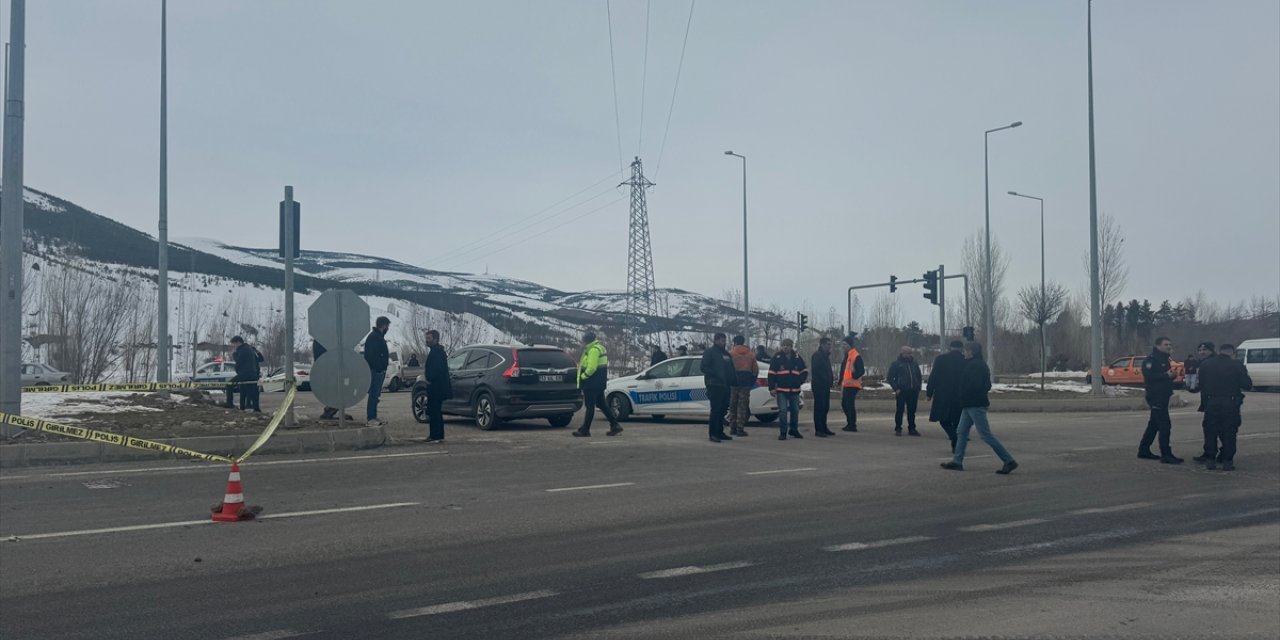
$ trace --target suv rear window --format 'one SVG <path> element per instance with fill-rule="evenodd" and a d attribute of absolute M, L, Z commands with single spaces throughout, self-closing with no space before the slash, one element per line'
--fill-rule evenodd
<path fill-rule="evenodd" d="M 575 368 L 576 364 L 569 355 L 562 351 L 550 349 L 527 349 L 518 351 L 518 359 L 520 367 L 525 367 L 541 369 L 568 369 Z"/>

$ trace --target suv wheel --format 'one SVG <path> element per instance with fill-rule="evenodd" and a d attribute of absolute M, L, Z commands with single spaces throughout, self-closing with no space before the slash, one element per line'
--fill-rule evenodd
<path fill-rule="evenodd" d="M 425 389 L 414 389 L 412 393 L 412 399 L 411 404 L 413 416 L 416 421 L 423 424 L 428 423 L 429 419 L 427 409 L 427 394 Z"/>
<path fill-rule="evenodd" d="M 548 418 L 549 423 L 552 427 L 559 428 L 567 427 L 572 422 L 573 414 L 564 414 L 562 415 L 553 416 Z"/>
<path fill-rule="evenodd" d="M 500 421 L 496 414 L 496 407 L 492 396 L 488 393 L 482 393 L 476 398 L 474 414 L 477 426 L 482 430 L 491 430 L 497 427 Z"/>
<path fill-rule="evenodd" d="M 628 398 L 623 393 L 615 393 L 608 397 L 607 401 L 612 412 L 619 421 L 627 420 L 630 416 L 632 411 L 631 404 Z"/>

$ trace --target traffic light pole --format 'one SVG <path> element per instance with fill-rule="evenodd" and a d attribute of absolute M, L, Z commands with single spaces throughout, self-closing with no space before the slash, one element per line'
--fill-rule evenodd
<path fill-rule="evenodd" d="M 847 330 L 852 331 L 853 324 L 852 317 L 852 300 L 853 292 L 857 290 L 887 287 L 924 282 L 924 279 L 902 280 L 894 279 L 894 281 L 874 284 L 859 285 L 848 287 L 847 294 L 847 315 L 848 319 Z"/>
<path fill-rule="evenodd" d="M 939 265 L 937 272 L 937 277 L 938 289 L 937 294 L 939 310 L 939 324 L 940 352 L 945 352 L 946 344 L 946 317 L 945 294 L 945 272 L 944 265 Z"/>

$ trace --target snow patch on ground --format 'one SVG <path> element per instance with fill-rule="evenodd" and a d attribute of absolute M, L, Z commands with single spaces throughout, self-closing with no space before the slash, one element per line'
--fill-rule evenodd
<path fill-rule="evenodd" d="M 139 394 L 132 392 L 87 392 L 85 393 L 27 393 L 21 395 L 21 411 L 23 416 L 71 423 L 79 421 L 66 417 L 86 413 L 106 414 L 132 412 L 162 412 L 161 408 L 139 405 L 130 400 Z M 171 401 L 182 402 L 186 400 L 186 396 L 176 395 L 170 397 Z"/>
<path fill-rule="evenodd" d="M 1066 381 L 1046 382 L 1045 391 L 1072 392 L 1086 394 L 1091 391 L 1091 386 L 1082 382 Z M 1038 383 L 1017 384 L 1001 383 L 994 383 L 991 390 L 998 393 L 1011 392 L 1037 392 L 1041 389 Z M 1120 389 L 1116 389 L 1117 395 L 1122 395 L 1127 391 Z"/>

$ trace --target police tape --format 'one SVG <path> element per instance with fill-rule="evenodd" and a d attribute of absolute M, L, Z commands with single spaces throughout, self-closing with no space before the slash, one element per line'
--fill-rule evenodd
<path fill-rule="evenodd" d="M 46 420 L 15 415 L 0 412 L 0 424 L 8 425 L 116 446 L 162 453 L 170 453 L 207 461 L 242 463 L 272 437 L 295 398 L 296 392 L 295 387 L 289 387 L 283 402 L 273 415 L 268 425 L 251 446 L 237 458 L 201 452 L 160 442 L 53 422 Z"/>
<path fill-rule="evenodd" d="M 208 389 L 223 390 L 230 386 L 251 385 L 261 384 L 259 379 L 251 381 L 227 382 L 184 382 L 162 383 L 157 382 L 143 383 L 109 384 L 78 384 L 29 386 L 20 388 L 22 393 L 73 393 L 110 391 L 129 392 L 143 392 L 194 389 Z"/>

